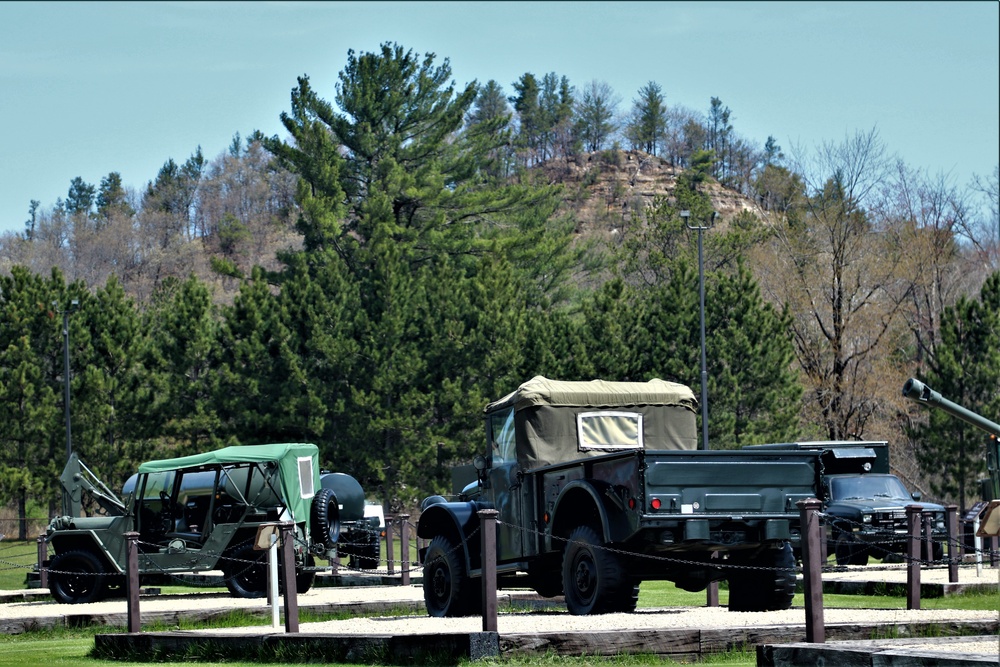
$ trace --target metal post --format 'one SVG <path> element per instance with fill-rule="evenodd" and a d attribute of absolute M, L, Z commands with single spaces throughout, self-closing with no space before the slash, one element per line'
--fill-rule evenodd
<path fill-rule="evenodd" d="M 42 588 L 48 588 L 48 569 L 45 564 L 48 559 L 47 554 L 47 541 L 44 535 L 37 538 L 37 565 L 39 573 L 39 586 Z"/>
<path fill-rule="evenodd" d="M 499 514 L 497 510 L 487 509 L 478 512 L 480 518 L 481 532 L 481 548 L 482 570 L 481 584 L 482 596 L 482 632 L 497 632 L 497 594 L 496 571 L 496 521 Z"/>
<path fill-rule="evenodd" d="M 126 540 L 126 572 L 127 618 L 127 633 L 139 633 L 141 629 L 141 620 L 139 602 L 139 594 L 140 590 L 138 568 L 138 541 L 140 536 L 138 532 L 130 531 L 123 534 Z"/>
<path fill-rule="evenodd" d="M 272 627 L 278 627 L 280 622 L 279 607 L 279 579 L 278 534 L 276 530 L 270 534 L 270 545 L 268 551 L 268 603 L 271 607 Z"/>
<path fill-rule="evenodd" d="M 394 567 L 393 540 L 392 524 L 395 519 L 388 515 L 385 519 L 385 537 L 386 553 L 387 575 L 393 576 L 395 571 Z"/>
<path fill-rule="evenodd" d="M 933 518 L 930 512 L 924 512 L 922 516 L 923 520 L 923 539 L 922 543 L 923 561 L 929 564 L 933 564 L 934 560 L 933 553 Z"/>
<path fill-rule="evenodd" d="M 946 505 L 946 526 L 948 545 L 948 559 L 949 583 L 957 583 L 959 575 L 959 564 L 960 554 L 957 547 L 960 539 L 958 532 L 957 513 L 958 507 L 955 505 Z"/>
<path fill-rule="evenodd" d="M 410 586 L 410 552 L 408 514 L 399 514 L 400 526 L 401 556 L 401 586 Z"/>
<path fill-rule="evenodd" d="M 299 617 L 297 601 L 297 590 L 295 574 L 294 539 L 294 530 L 295 524 L 291 522 L 282 522 L 280 525 L 281 539 L 284 593 L 285 629 L 286 633 L 299 633 Z"/>
<path fill-rule="evenodd" d="M 823 504 L 819 499 L 811 498 L 796 502 L 800 512 L 800 523 L 802 531 L 802 558 L 804 570 L 803 579 L 806 614 L 806 641 L 812 643 L 825 643 L 825 633 L 822 580 L 821 541 L 823 537 L 819 513 Z"/>
<path fill-rule="evenodd" d="M 703 249 L 703 231 L 709 229 L 708 225 L 692 226 L 688 221 L 690 217 L 690 211 L 684 210 L 679 213 L 685 221 L 689 230 L 698 231 L 697 243 L 698 248 L 699 282 L 700 310 L 701 375 L 701 390 L 702 438 L 699 448 L 703 450 L 708 450 L 708 407 L 707 374 L 706 333 L 705 314 L 705 295 Z M 714 221 L 717 213 L 713 211 L 711 220 Z"/>
<path fill-rule="evenodd" d="M 907 609 L 920 610 L 920 596 L 921 576 L 920 572 L 921 508 L 915 505 L 907 505 L 906 510 L 907 522 L 909 538 L 907 548 Z"/>

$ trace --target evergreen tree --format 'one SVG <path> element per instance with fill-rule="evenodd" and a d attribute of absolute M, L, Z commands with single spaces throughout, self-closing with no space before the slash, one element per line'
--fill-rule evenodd
<path fill-rule="evenodd" d="M 638 91 L 639 97 L 633 101 L 633 109 L 631 117 L 626 129 L 626 134 L 634 146 L 652 155 L 657 155 L 666 134 L 666 109 L 661 87 L 656 82 L 650 81 Z"/>
<path fill-rule="evenodd" d="M 52 491 L 56 485 L 52 484 L 54 469 L 51 444 L 62 436 L 60 394 L 53 385 L 50 357 L 43 353 L 46 347 L 58 346 L 57 329 L 50 308 L 51 295 L 45 280 L 21 267 L 14 266 L 10 275 L 0 275 L 0 364 L 0 419 L 4 425 L 0 437 L 0 501 L 15 504 L 18 520 L 18 539 L 27 539 L 27 515 L 29 499 L 44 497 L 46 490 Z"/>
<path fill-rule="evenodd" d="M 146 434 L 159 437 L 167 449 L 166 456 L 180 456 L 200 452 L 220 445 L 220 418 L 216 410 L 218 354 L 218 323 L 208 289 L 201 281 L 192 277 L 182 283 L 172 279 L 164 282 L 144 315 L 143 326 L 149 337 L 143 360 L 145 371 L 139 395 L 147 404 Z"/>
<path fill-rule="evenodd" d="M 602 150 L 609 139 L 614 135 L 617 130 L 615 119 L 617 107 L 620 101 L 608 84 L 604 82 L 595 81 L 589 83 L 585 88 L 576 108 L 576 130 L 585 150 L 592 152 Z"/>

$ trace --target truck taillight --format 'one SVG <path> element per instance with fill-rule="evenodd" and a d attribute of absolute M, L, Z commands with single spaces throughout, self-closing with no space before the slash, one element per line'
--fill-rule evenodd
<path fill-rule="evenodd" d="M 659 510 L 662 504 L 660 499 L 658 498 L 653 498 L 650 504 L 652 509 L 655 510 Z"/>
<path fill-rule="evenodd" d="M 628 503 L 628 508 L 633 511 L 636 507 L 637 503 L 635 498 L 629 498 Z"/>

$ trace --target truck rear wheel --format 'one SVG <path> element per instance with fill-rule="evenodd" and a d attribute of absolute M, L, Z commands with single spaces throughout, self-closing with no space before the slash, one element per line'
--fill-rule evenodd
<path fill-rule="evenodd" d="M 105 568 L 98 557 L 87 551 L 77 550 L 56 555 L 49 563 L 50 592 L 57 601 L 68 604 L 87 603 L 97 601 L 103 597 L 106 587 L 106 577 Z"/>
<path fill-rule="evenodd" d="M 745 612 L 784 610 L 790 608 L 795 590 L 796 580 L 795 561 L 791 545 L 785 541 L 780 549 L 767 549 L 756 557 L 744 560 L 739 560 L 733 564 L 755 568 L 753 569 L 734 569 L 729 576 L 729 611 Z"/>
<path fill-rule="evenodd" d="M 638 585 L 632 578 L 627 576 L 617 554 L 605 549 L 595 530 L 588 526 L 579 526 L 572 531 L 564 553 L 563 568 L 563 586 L 567 608 L 572 615 L 584 615 L 634 611 L 638 595 Z"/>
<path fill-rule="evenodd" d="M 429 615 L 437 617 L 450 617 L 470 615 L 476 613 L 481 605 L 481 582 L 469 577 L 465 570 L 459 548 L 447 538 L 439 535 L 434 537 L 427 549 L 424 561 L 423 576 L 423 586 L 425 605 Z"/>

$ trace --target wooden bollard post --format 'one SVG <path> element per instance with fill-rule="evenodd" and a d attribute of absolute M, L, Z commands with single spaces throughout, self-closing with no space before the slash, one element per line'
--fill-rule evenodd
<path fill-rule="evenodd" d="M 125 576 L 127 603 L 127 633 L 139 633 L 141 629 L 141 619 L 139 599 L 138 548 L 139 532 L 130 531 L 123 534 L 126 540 L 126 569 Z"/>
<path fill-rule="evenodd" d="M 481 583 L 482 597 L 482 632 L 497 632 L 497 602 L 496 561 L 496 522 L 498 515 L 498 510 L 486 509 L 478 512 L 481 529 L 481 549 L 482 571 Z"/>
<path fill-rule="evenodd" d="M 45 536 L 41 536 L 37 538 L 37 565 L 39 573 L 39 584 L 41 588 L 48 588 L 48 569 L 44 563 L 48 560 L 47 553 L 47 541 Z"/>
<path fill-rule="evenodd" d="M 401 586 L 410 586 L 410 559 L 409 554 L 410 552 L 408 514 L 399 514 L 400 526 L 401 558 Z"/>
<path fill-rule="evenodd" d="M 394 557 L 393 550 L 394 546 L 393 541 L 393 536 L 392 525 L 394 520 L 394 517 L 389 516 L 385 518 L 385 546 L 387 570 L 387 575 L 394 575 Z"/>
<path fill-rule="evenodd" d="M 294 522 L 281 522 L 280 527 L 280 534 L 282 554 L 282 579 L 284 586 L 284 599 L 285 629 L 286 633 L 299 633 L 299 617 L 297 601 L 297 590 L 295 572 L 294 541 L 295 537 L 294 530 L 295 526 Z"/>
<path fill-rule="evenodd" d="M 821 546 L 822 534 L 819 513 L 823 503 L 814 497 L 796 502 L 800 512 L 800 521 L 802 537 L 802 558 L 804 569 L 803 578 L 806 615 L 806 641 L 812 643 L 825 643 L 824 609 L 823 604 Z"/>
<path fill-rule="evenodd" d="M 960 540 L 958 533 L 957 513 L 958 507 L 952 504 L 946 506 L 946 530 L 948 545 L 948 561 L 949 583 L 957 583 L 959 575 L 959 561 L 961 557 L 958 548 L 958 544 Z"/>
<path fill-rule="evenodd" d="M 906 510 L 907 522 L 909 537 L 907 548 L 907 610 L 920 610 L 920 593 L 921 577 L 920 568 L 921 508 L 915 505 L 907 505 Z"/>

